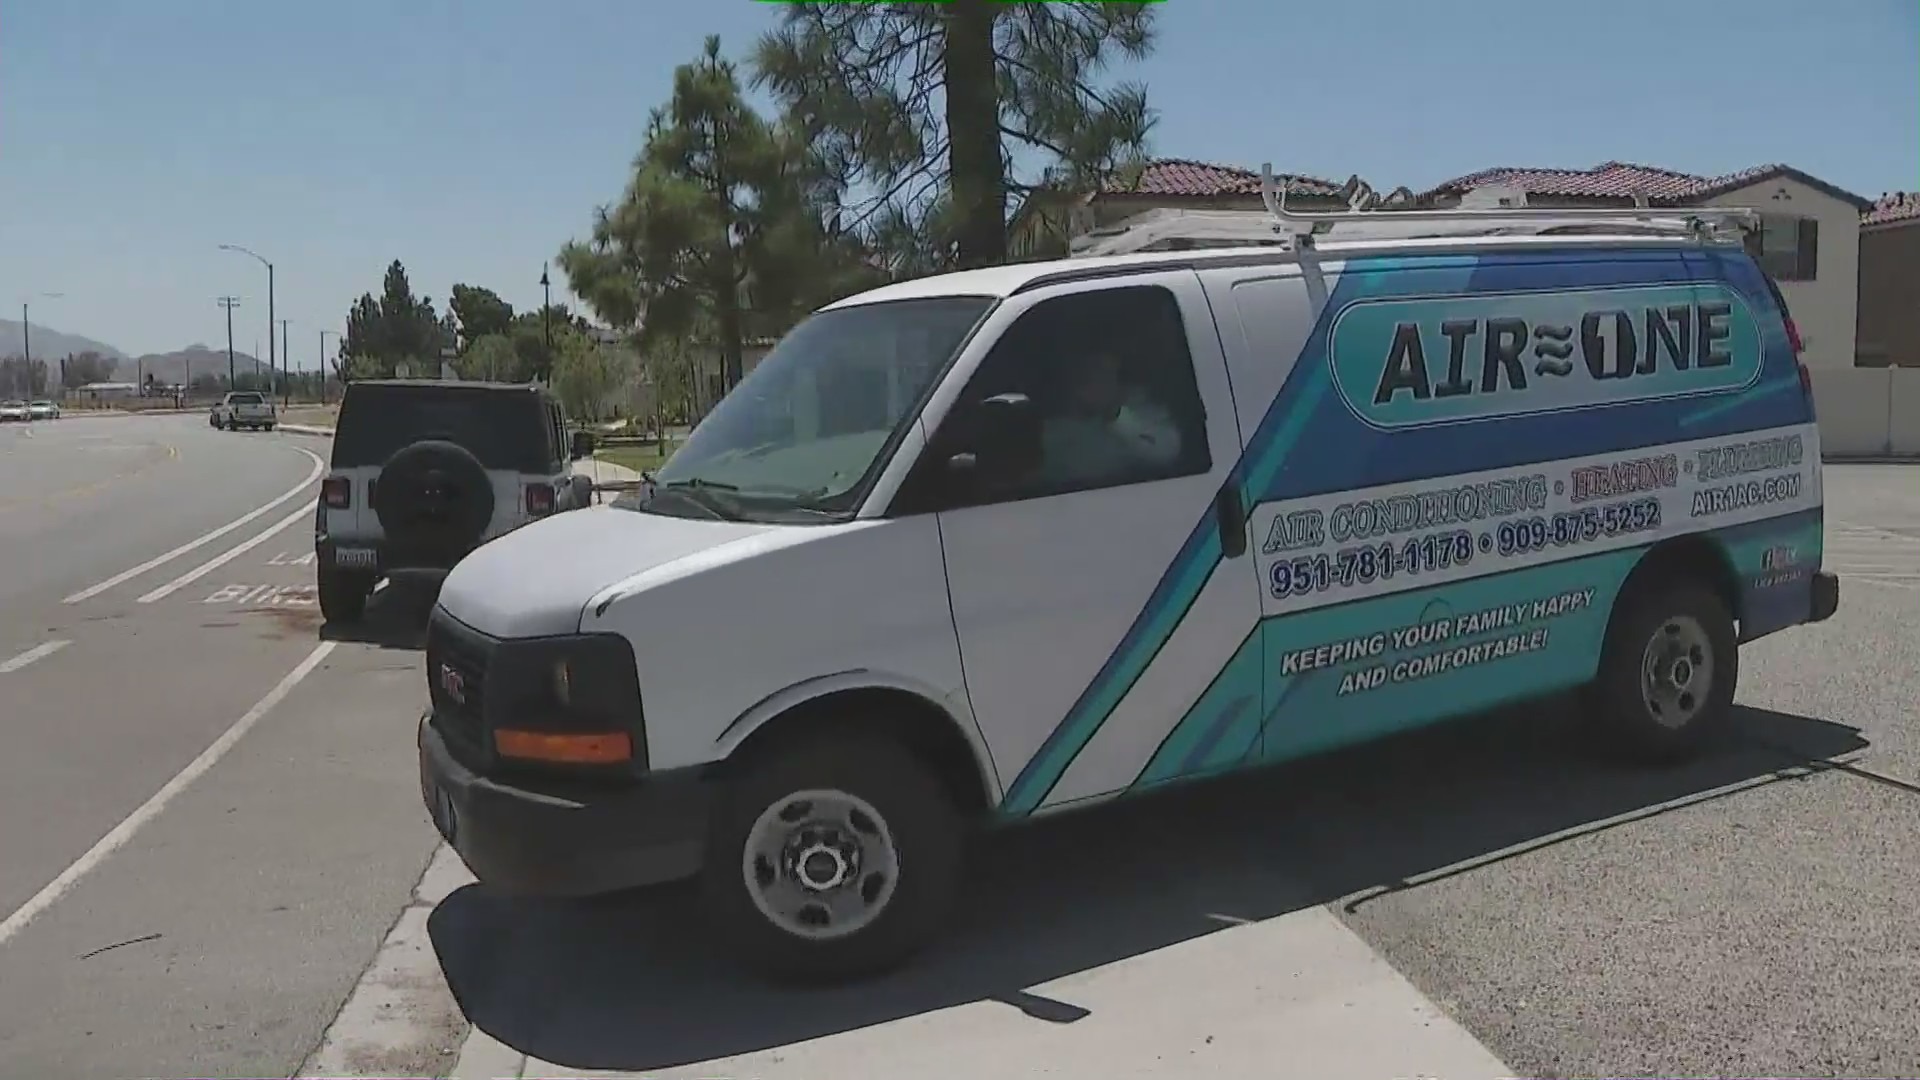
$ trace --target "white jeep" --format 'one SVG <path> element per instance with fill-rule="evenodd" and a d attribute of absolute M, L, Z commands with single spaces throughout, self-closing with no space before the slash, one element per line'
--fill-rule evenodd
<path fill-rule="evenodd" d="M 583 431 L 569 439 L 563 410 L 548 391 L 533 385 L 414 380 L 355 381 L 347 388 L 335 428 L 329 473 L 323 481 L 316 519 L 317 587 L 320 609 L 329 623 L 359 620 L 378 580 L 436 582 L 471 550 L 534 520 L 592 504 L 592 480 L 572 472 L 572 462 L 592 453 L 593 437 Z"/>

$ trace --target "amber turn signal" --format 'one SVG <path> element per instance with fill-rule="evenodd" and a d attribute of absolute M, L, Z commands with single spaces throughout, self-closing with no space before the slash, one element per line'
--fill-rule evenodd
<path fill-rule="evenodd" d="M 563 734 L 517 730 L 497 730 L 494 734 L 495 748 L 501 756 L 524 760 L 566 764 L 614 764 L 632 760 L 632 739 L 627 733 Z"/>

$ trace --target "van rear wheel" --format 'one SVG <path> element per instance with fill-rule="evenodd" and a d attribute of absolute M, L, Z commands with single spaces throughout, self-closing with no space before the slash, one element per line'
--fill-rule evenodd
<path fill-rule="evenodd" d="M 1729 724 L 1738 675 L 1737 633 L 1730 609 L 1716 592 L 1698 583 L 1664 577 L 1635 585 L 1618 601 L 1603 649 L 1599 674 L 1590 689 L 1589 717 L 1608 747 L 1636 760 L 1653 763 L 1671 763 L 1692 757 Z"/>
<path fill-rule="evenodd" d="M 776 979 L 822 981 L 876 974 L 902 962 L 934 938 L 958 888 L 962 843 L 961 819 L 940 778 L 906 748 L 890 743 L 831 737 L 754 759 L 730 782 L 716 812 L 701 881 L 718 935 L 742 963 Z"/>

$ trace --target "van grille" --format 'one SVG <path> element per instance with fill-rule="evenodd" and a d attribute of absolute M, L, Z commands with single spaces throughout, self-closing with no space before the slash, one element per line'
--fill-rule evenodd
<path fill-rule="evenodd" d="M 484 756 L 486 749 L 485 705 L 488 669 L 497 643 L 436 608 L 428 623 L 425 648 L 429 689 L 435 726 L 451 741 Z"/>

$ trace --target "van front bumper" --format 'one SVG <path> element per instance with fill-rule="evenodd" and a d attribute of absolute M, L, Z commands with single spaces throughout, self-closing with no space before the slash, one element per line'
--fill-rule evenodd
<path fill-rule="evenodd" d="M 423 798 L 436 828 L 482 883 L 508 892 L 555 897 L 589 896 L 690 878 L 700 871 L 714 795 L 713 782 L 698 770 L 672 770 L 654 774 L 632 786 L 570 786 L 564 794 L 515 786 L 476 774 L 452 755 L 441 732 L 432 725 L 430 712 L 421 719 L 418 738 Z"/>
<path fill-rule="evenodd" d="M 1811 585 L 1811 601 L 1810 622 L 1820 622 L 1831 618 L 1837 611 L 1839 600 L 1839 580 L 1837 574 L 1826 571 L 1819 571 L 1814 574 Z"/>

